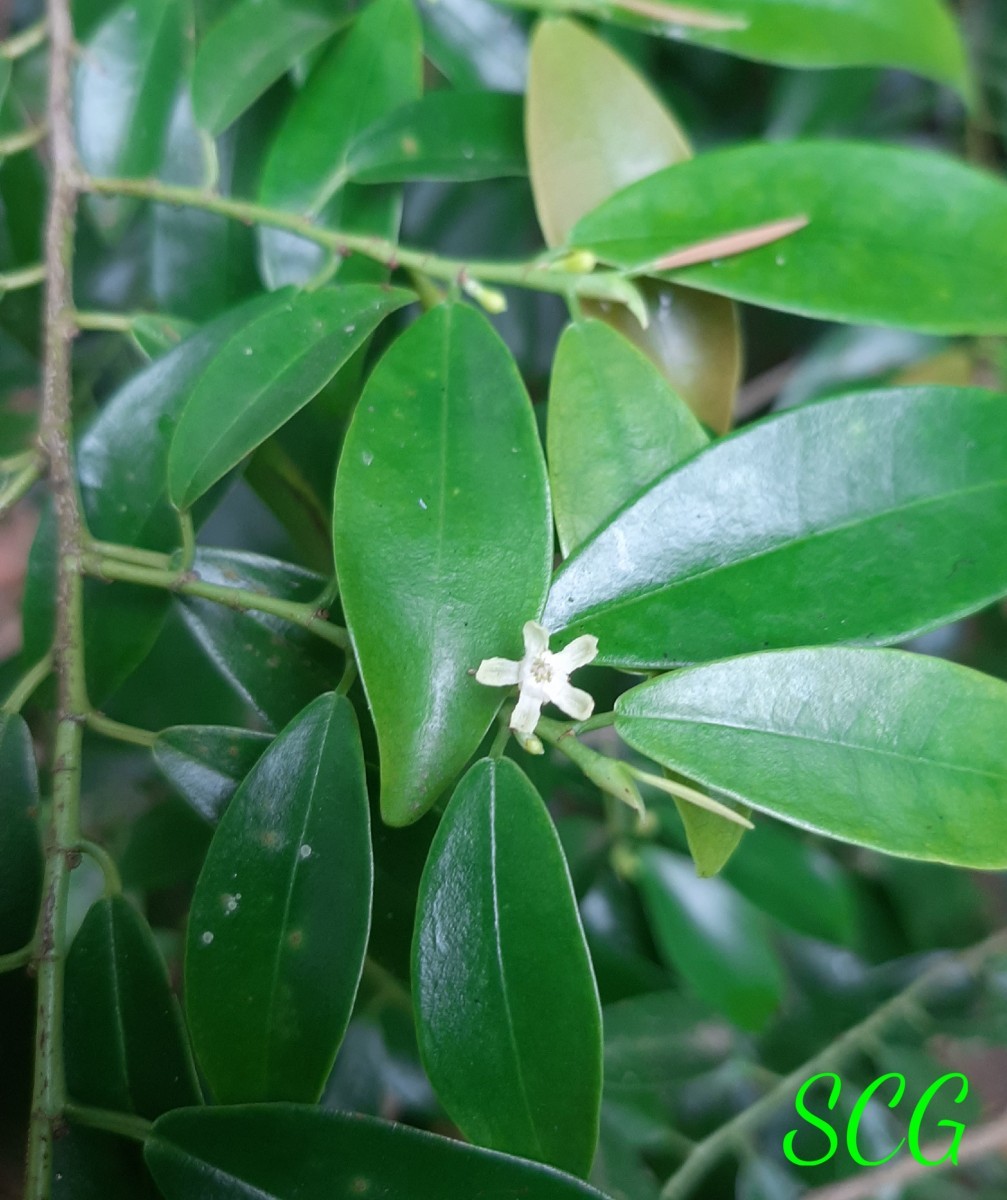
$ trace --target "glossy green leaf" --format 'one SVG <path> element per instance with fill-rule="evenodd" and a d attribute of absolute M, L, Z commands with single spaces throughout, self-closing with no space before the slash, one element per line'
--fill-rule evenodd
<path fill-rule="evenodd" d="M 98 539 L 169 553 L 179 546 L 179 520 L 166 495 L 169 437 L 191 386 L 217 352 L 246 323 L 286 301 L 284 295 L 260 297 L 224 314 L 138 373 L 112 395 L 81 438 L 77 448 L 77 467 L 88 530 Z M 85 599 L 85 628 L 89 698 L 100 705 L 147 655 L 158 635 L 171 601 L 167 592 L 116 583 L 112 586 L 89 581 Z M 55 582 L 55 546 L 52 513 L 45 512 L 31 553 L 23 607 L 25 623 L 25 657 L 28 663 L 39 660 L 51 644 Z M 194 513 L 197 523 L 206 516 L 209 504 Z"/>
<path fill-rule="evenodd" d="M 657 368 L 624 338 L 599 320 L 576 322 L 564 332 L 555 355 L 548 404 L 548 450 L 551 491 L 558 534 L 564 555 L 573 551 L 648 484 L 707 444 L 709 440 L 689 408 L 674 394 Z"/>
<path fill-rule="evenodd" d="M 671 768 L 778 818 L 835 838 L 893 854 L 983 868 L 1007 867 L 1007 756 L 1002 731 L 1007 711 L 1007 684 L 946 661 L 899 652 L 835 647 L 795 650 L 746 656 L 665 676 L 632 689 L 618 700 L 616 728 L 631 747 Z"/>
<path fill-rule="evenodd" d="M 894 641 L 976 610 L 1007 592 L 1007 565 L 999 551 L 1007 535 L 1007 407 L 1002 396 L 978 390 L 934 387 L 857 393 L 829 399 L 762 421 L 710 447 L 654 484 L 563 565 L 554 582 L 543 621 L 549 629 L 598 635 L 602 662 L 631 666 L 657 666 L 706 660 L 759 650 L 842 641 L 877 643 Z"/>
<path fill-rule="evenodd" d="M 363 757 L 355 715 L 346 698 L 330 693 L 315 700 L 284 729 L 244 781 L 220 821 L 198 881 L 189 919 L 185 969 L 187 1014 L 198 1059 L 216 1099 L 221 1102 L 299 1099 L 314 1102 L 320 1096 L 350 1016 L 363 964 L 370 920 L 373 875 Z"/>
<path fill-rule="evenodd" d="M 129 335 L 139 351 L 148 360 L 156 358 L 173 349 L 194 332 L 196 327 L 192 323 L 178 318 L 148 314 L 139 314 L 131 321 Z"/>
<path fill-rule="evenodd" d="M 130 829 L 129 838 L 118 864 L 124 888 L 146 892 L 180 886 L 192 887 L 201 868 L 212 834 L 210 824 L 181 800 L 172 797 L 149 809 L 134 821 Z"/>
<path fill-rule="evenodd" d="M 346 171 L 358 183 L 383 183 L 425 179 L 468 181 L 526 175 L 527 167 L 522 130 L 523 98 L 518 95 L 488 92 L 459 92 L 444 90 L 427 93 L 419 100 L 400 108 L 364 131 L 349 148 Z"/>
<path fill-rule="evenodd" d="M 201 1103 L 201 1097 L 179 1007 L 170 989 L 166 967 L 145 921 L 130 903 L 119 895 L 94 903 L 74 939 L 67 959 L 65 1021 L 67 1087 L 74 1100 L 85 1105 L 139 1115 L 151 1120 L 171 1109 Z"/>
<path fill-rule="evenodd" d="M 353 285 L 291 295 L 283 306 L 272 308 L 242 328 L 239 335 L 223 345 L 198 378 L 179 417 L 168 458 L 169 496 L 179 508 L 186 509 L 317 394 L 389 313 L 413 299 L 409 292 L 368 285 Z"/>
<path fill-rule="evenodd" d="M 528 48 L 525 28 L 515 14 L 506 12 L 489 0 L 420 0 L 418 5 L 424 24 L 424 53 L 443 75 L 459 90 L 471 92 L 484 88 L 519 93 L 524 89 Z"/>
<path fill-rule="evenodd" d="M 375 0 L 362 11 L 349 30 L 319 62 L 291 106 L 272 143 L 262 174 L 258 198 L 262 204 L 306 215 L 331 228 L 393 236 L 398 226 L 399 190 L 363 191 L 348 182 L 347 156 L 357 136 L 376 121 L 421 95 L 422 38 L 419 22 L 412 0 Z M 306 280 L 322 265 L 326 257 L 317 247 L 279 229 L 259 229 L 261 267 L 270 286 Z"/>
<path fill-rule="evenodd" d="M 605 4 L 605 17 L 659 34 L 760 61 L 806 67 L 884 66 L 902 68 L 967 90 L 968 70 L 961 38 L 944 0 L 818 0 L 704 0 L 628 0 L 623 4 Z M 594 0 L 574 0 L 572 7 L 593 14 L 598 10 Z"/>
<path fill-rule="evenodd" d="M 238 728 L 207 726 L 175 726 L 161 731 L 153 748 L 154 759 L 160 770 L 192 808 L 208 821 L 217 821 L 240 783 L 256 763 L 272 740 L 270 735 Z"/>
<path fill-rule="evenodd" d="M 476 749 L 504 695 L 477 683 L 471 673 L 488 656 L 520 657 L 522 624 L 539 613 L 548 579 L 552 537 L 543 457 L 531 406 L 512 357 L 484 317 L 466 304 L 438 305 L 398 338 L 374 369 L 349 428 L 337 476 L 335 499 L 335 553 L 344 609 L 377 731 L 382 771 L 381 809 L 384 820 L 400 826 L 418 818 L 449 785 Z"/>
<path fill-rule="evenodd" d="M 0 954 L 21 949 L 32 937 L 40 905 L 43 877 L 43 858 L 37 818 L 39 791 L 35 759 L 29 727 L 19 715 L 0 713 Z"/>
<path fill-rule="evenodd" d="M 413 952 L 413 991 L 422 1060 L 440 1101 L 459 1128 L 476 1143 L 541 1161 L 582 1176 L 588 1174 L 597 1140 L 602 1068 L 600 1011 L 591 966 L 562 849 L 544 804 L 526 777 L 511 760 L 481 759 L 461 781 L 438 828 L 421 884 Z"/>
<path fill-rule="evenodd" d="M 52 1200 L 158 1200 L 158 1193 L 143 1160 L 142 1147 L 117 1136 L 82 1126 L 69 1121 L 53 1146 L 53 1163 Z"/>
<path fill-rule="evenodd" d="M 405 1197 L 416 1200 L 461 1200 L 481 1196 L 507 1200 L 605 1200 L 594 1188 L 550 1168 L 404 1126 L 363 1117 L 288 1104 L 181 1111 L 159 1121 L 146 1145 L 146 1160 L 166 1200 L 188 1200 L 204 1191 L 217 1200 L 282 1200 L 296 1194 L 299 1200 L 356 1200 L 362 1195 Z"/>
<path fill-rule="evenodd" d="M 199 123 L 212 134 L 219 134 L 247 109 L 258 97 L 303 55 L 308 54 L 334 33 L 346 18 L 349 4 L 341 0 L 239 0 L 211 27 L 201 42 L 196 58 L 192 83 L 193 105 Z"/>
<path fill-rule="evenodd" d="M 526 135 L 532 187 L 540 224 L 549 246 L 563 245 L 577 221 L 619 190 L 659 170 L 691 157 L 692 151 L 683 129 L 636 68 L 604 41 L 570 20 L 549 20 L 537 26 L 531 45 L 526 113 Z M 635 343 L 662 370 L 671 385 L 707 426 L 721 433 L 729 427 L 740 370 L 741 347 L 735 307 L 731 302 L 665 283 L 646 281 L 642 287 L 650 321 L 646 329 L 621 305 L 585 303 L 584 315 L 601 317 Z"/>
<path fill-rule="evenodd" d="M 184 61 L 184 43 L 186 35 L 186 7 L 182 0 L 145 0 L 140 6 L 130 2 L 119 4 L 97 26 L 80 49 L 75 79 L 74 98 L 78 148 L 84 169 L 97 176 L 142 176 L 153 172 L 159 165 Z M 125 198 L 106 198 L 93 201 L 90 211 L 106 234 L 118 233 L 136 204 Z"/>
<path fill-rule="evenodd" d="M 678 970 L 702 999 L 745 1029 L 762 1028 L 782 1000 L 783 979 L 769 940 L 765 918 L 721 879 L 699 879 L 689 861 L 653 845 L 641 851 L 637 878 L 661 955 Z"/>
<path fill-rule="evenodd" d="M 1003 333 L 1007 328 L 1007 298 L 998 257 L 1007 231 L 1007 185 L 992 175 L 931 152 L 854 142 L 810 141 L 787 143 L 757 143 L 716 151 L 656 173 L 626 188 L 579 221 L 569 236 L 572 244 L 593 250 L 603 261 L 632 270 L 653 270 L 659 260 L 678 249 L 786 218 L 807 216 L 808 226 L 773 244 L 674 272 L 671 277 L 690 286 L 790 312 L 837 321 L 887 324 L 934 333 Z M 963 247 L 963 253 L 948 254 L 948 246 Z"/>
<path fill-rule="evenodd" d="M 313 698 L 331 686 L 342 664 L 339 652 L 312 633 L 281 618 L 258 612 L 237 612 L 214 601 L 188 596 L 177 600 L 186 624 L 216 669 L 272 729 L 282 727 Z M 226 587 L 241 588 L 303 603 L 315 601 L 325 585 L 321 577 L 291 564 L 249 553 L 200 549 L 194 563 L 202 581 Z"/>

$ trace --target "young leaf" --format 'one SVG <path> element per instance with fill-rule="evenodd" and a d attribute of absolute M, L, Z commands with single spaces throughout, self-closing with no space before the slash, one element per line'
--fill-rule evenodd
<path fill-rule="evenodd" d="M 526 175 L 527 169 L 522 130 L 523 101 L 520 95 L 488 92 L 456 92 L 447 89 L 428 93 L 416 101 L 399 108 L 361 133 L 352 144 L 347 155 L 347 172 L 358 183 L 386 183 L 425 179 L 467 181 Z"/>
<path fill-rule="evenodd" d="M 619 190 L 663 168 L 690 158 L 693 150 L 679 124 L 635 68 L 604 41 L 568 19 L 540 22 L 532 39 L 526 109 L 526 134 L 532 187 L 540 223 L 549 246 L 563 245 L 577 221 Z M 629 338 L 661 369 L 674 389 L 706 425 L 720 433 L 730 427 L 733 400 L 739 377 L 741 351 L 735 306 L 730 302 L 665 283 L 647 282 L 643 285 L 649 320 L 646 330 L 622 305 L 586 303 L 585 314 L 602 318 Z"/>
<path fill-rule="evenodd" d="M 30 731 L 24 720 L 16 714 L 0 714 L 0 954 L 20 950 L 31 939 L 38 915 L 43 881 L 43 856 L 37 821 L 39 794 L 36 766 Z"/>
<path fill-rule="evenodd" d="M 72 944 L 67 960 L 65 1020 L 67 1088 L 75 1101 L 91 1106 L 140 1115 L 151 1120 L 174 1108 L 200 1104 L 202 1100 L 182 1019 L 168 980 L 166 967 L 146 922 L 126 899 L 116 896 L 100 900 L 91 907 Z"/>
<path fill-rule="evenodd" d="M 326 53 L 291 106 L 271 146 L 262 175 L 258 198 L 262 204 L 304 214 L 331 228 L 393 236 L 397 227 L 400 201 L 398 189 L 360 191 L 354 184 L 347 187 L 349 150 L 357 135 L 398 107 L 421 96 L 422 36 L 413 0 L 375 0 L 358 15 L 346 35 Z M 264 277 L 272 287 L 309 278 L 324 263 L 324 253 L 315 246 L 282 230 L 259 228 L 260 258 Z"/>
<path fill-rule="evenodd" d="M 1007 332 L 1007 302 L 997 256 L 1007 233 L 1007 186 L 993 176 L 932 152 L 851 142 L 811 141 L 743 145 L 713 152 L 656 173 L 628 187 L 579 221 L 570 235 L 570 244 L 591 250 L 605 262 L 644 273 L 670 252 L 719 236 L 798 214 L 808 217 L 807 227 L 776 243 L 723 259 L 673 272 L 673 278 L 694 287 L 778 309 L 836 321 L 887 324 L 933 333 L 978 334 Z M 949 255 L 946 249 L 966 239 L 968 254 Z"/>
<path fill-rule="evenodd" d="M 160 770 L 192 808 L 208 821 L 217 821 L 240 783 L 256 763 L 272 740 L 271 735 L 238 728 L 206 726 L 176 726 L 162 730 L 153 748 L 154 759 Z"/>
<path fill-rule="evenodd" d="M 173 1113 L 158 1122 L 145 1147 L 146 1160 L 166 1200 L 188 1200 L 209 1190 L 215 1200 L 281 1200 L 296 1194 L 299 1200 L 357 1200 L 362 1195 L 405 1197 L 415 1200 L 471 1200 L 480 1195 L 502 1200 L 605 1200 L 601 1193 L 581 1181 L 544 1166 L 414 1129 L 362 1116 L 327 1112 L 314 1107 L 275 1104 L 250 1107 L 200 1109 Z"/>
<path fill-rule="evenodd" d="M 199 1063 L 219 1102 L 301 1099 L 313 1102 L 320 1096 L 350 1016 L 364 960 L 370 919 L 373 871 L 363 757 L 355 715 L 347 698 L 330 693 L 315 700 L 283 730 L 243 782 L 220 821 L 197 884 L 190 914 L 186 954 L 186 1008 Z"/>
<path fill-rule="evenodd" d="M 73 107 L 77 125 L 77 141 L 82 164 L 94 176 L 141 176 L 153 172 L 159 164 L 184 60 L 185 6 L 178 0 L 144 0 L 144 4 L 121 3 L 105 17 L 81 47 L 75 80 Z M 103 199 L 93 202 L 90 208 L 100 227 L 109 236 L 119 233 L 136 203 L 128 199 Z"/>
<path fill-rule="evenodd" d="M 563 333 L 554 360 L 548 403 L 548 451 L 551 489 L 558 535 L 564 555 L 577 548 L 642 488 L 707 444 L 709 440 L 687 406 L 673 392 L 655 366 L 620 335 L 601 321 L 590 320 L 574 323 Z"/>
<path fill-rule="evenodd" d="M 251 321 L 212 358 L 195 384 L 178 421 L 168 458 L 169 495 L 177 508 L 186 509 L 317 394 L 389 313 L 413 299 L 411 292 L 368 285 L 353 285 L 289 295 L 286 303 Z"/>
<path fill-rule="evenodd" d="M 982 868 L 1007 867 L 1007 752 L 1002 734 L 1007 712 L 1007 684 L 950 662 L 901 652 L 832 647 L 750 655 L 664 676 L 625 692 L 618 701 L 616 726 L 623 739 L 646 756 L 760 810 L 830 837 L 901 856 Z"/>
<path fill-rule="evenodd" d="M 308 54 L 333 34 L 348 17 L 350 6 L 346 0 L 263 0 L 239 0 L 213 25 L 201 42 L 196 58 L 192 84 L 193 107 L 200 125 L 214 135 L 220 134 L 272 84 L 302 56 Z"/>
<path fill-rule="evenodd" d="M 554 582 L 543 620 L 548 629 L 597 635 L 601 661 L 628 666 L 657 666 L 714 659 L 757 650 L 843 641 L 878 643 L 894 641 L 981 608 L 1007 592 L 1007 564 L 998 550 L 1007 536 L 1007 445 L 1004 398 L 986 391 L 937 387 L 856 393 L 825 400 L 758 423 L 714 445 L 655 483 L 564 564 Z"/>
<path fill-rule="evenodd" d="M 602 1068 L 600 1012 L 592 970 L 561 845 L 539 795 L 517 766 L 509 760 L 482 759 L 461 780 L 438 828 L 421 884 L 413 952 L 414 997 L 421 1055 L 432 1084 L 451 1118 L 476 1143 L 551 1164 L 583 1177 L 589 1171 L 597 1140 Z"/>
<path fill-rule="evenodd" d="M 700 879 L 689 861 L 655 846 L 647 846 L 640 853 L 638 883 L 662 957 L 680 972 L 701 998 L 735 1022 L 745 1029 L 760 1029 L 778 1006 L 782 997 L 783 978 L 770 942 L 764 917 L 721 879 Z"/>
<path fill-rule="evenodd" d="M 501 702 L 502 692 L 478 684 L 471 674 L 487 656 L 520 657 L 522 624 L 539 614 L 548 579 L 551 551 L 549 503 L 542 452 L 531 406 L 511 355 L 483 316 L 464 304 L 438 305 L 398 338 L 374 369 L 356 410 L 340 460 L 335 491 L 335 551 L 343 605 L 377 731 L 382 771 L 381 809 L 384 820 L 400 826 L 417 819 L 452 782 L 477 747 Z"/>
<path fill-rule="evenodd" d="M 844 0 L 840 6 L 832 0 L 729 0 L 626 0 L 607 10 L 607 17 L 670 37 L 760 61 L 803 67 L 885 66 L 903 68 L 969 92 L 969 74 L 962 39 L 946 5 L 939 0 Z"/>

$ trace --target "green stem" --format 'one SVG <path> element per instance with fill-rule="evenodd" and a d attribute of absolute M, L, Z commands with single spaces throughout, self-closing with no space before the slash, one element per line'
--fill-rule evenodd
<path fill-rule="evenodd" d="M 31 463 L 22 467 L 0 487 L 0 517 L 21 500 L 41 477 L 43 472 L 42 462 L 36 457 Z"/>
<path fill-rule="evenodd" d="M 579 735 L 601 728 L 609 727 L 614 724 L 616 715 L 614 711 L 596 714 L 584 721 L 577 723 L 572 727 L 575 733 Z"/>
<path fill-rule="evenodd" d="M 139 1116 L 80 1105 L 71 1102 L 67 1104 L 65 1110 L 67 1118 L 73 1123 L 144 1143 L 150 1135 L 153 1126 L 150 1122 Z"/>
<path fill-rule="evenodd" d="M 143 549 L 116 543 L 111 543 L 90 538 L 87 543 L 89 551 L 100 556 L 113 558 L 120 561 L 167 571 L 173 571 L 173 559 L 172 555 Z"/>
<path fill-rule="evenodd" d="M 63 1044 L 64 973 L 67 948 L 66 921 L 70 874 L 80 836 L 79 815 L 83 721 L 88 709 L 84 665 L 82 545 L 83 529 L 72 456 L 72 344 L 74 335 L 72 283 L 74 234 L 77 203 L 76 162 L 71 105 L 71 82 L 75 45 L 68 0 L 47 0 L 50 47 L 47 106 L 50 150 L 49 191 L 44 240 L 45 268 L 34 268 L 34 283 L 44 278 L 41 442 L 48 460 L 57 536 L 54 663 L 58 683 L 55 732 L 51 763 L 52 797 L 41 906 L 35 942 L 34 964 L 37 983 L 37 1013 L 33 1086 L 27 1157 L 25 1200 L 50 1200 L 52 1183 L 54 1141 L 63 1122 L 66 1101 Z M 18 53 L 32 40 L 22 37 Z M 41 41 L 44 29 L 31 35 Z"/>
<path fill-rule="evenodd" d="M 256 611 L 279 617 L 303 628 L 344 650 L 348 649 L 349 641 L 346 629 L 322 618 L 315 606 L 286 600 L 267 594 L 205 582 L 193 573 L 182 573 L 117 561 L 112 558 L 89 554 L 84 556 L 83 565 L 86 572 L 98 579 L 131 583 L 157 588 L 205 599 L 239 611 Z"/>
<path fill-rule="evenodd" d="M 82 331 L 130 333 L 135 319 L 127 314 L 108 312 L 77 310 L 74 315 L 74 321 L 77 328 Z"/>
<path fill-rule="evenodd" d="M 181 542 L 179 560 L 180 569 L 185 572 L 191 571 L 196 556 L 196 536 L 193 518 L 190 511 L 186 510 L 178 512 Z"/>
<path fill-rule="evenodd" d="M 108 738 L 130 744 L 150 748 L 156 744 L 158 737 L 156 733 L 117 721 L 93 710 L 87 714 L 86 722 L 89 729 Z"/>
<path fill-rule="evenodd" d="M 12 134 L 0 137 L 0 156 L 9 156 L 21 152 L 34 146 L 43 141 L 48 133 L 44 125 L 29 127 Z"/>
<path fill-rule="evenodd" d="M 13 61 L 25 55 L 43 43 L 47 35 L 47 19 L 42 19 L 5 40 L 0 42 L 0 58 Z"/>
<path fill-rule="evenodd" d="M 51 651 L 31 667 L 19 680 L 3 705 L 3 711 L 10 714 L 19 713 L 24 706 L 40 685 L 49 675 L 53 668 L 53 656 Z"/>
<path fill-rule="evenodd" d="M 14 951 L 0 955 L 0 975 L 18 970 L 28 965 L 34 954 L 34 942 Z"/>
<path fill-rule="evenodd" d="M 28 266 L 5 272 L 0 272 L 0 298 L 4 293 L 32 287 L 46 280 L 46 266 L 42 264 L 33 264 Z"/>
<path fill-rule="evenodd" d="M 720 1158 L 747 1137 L 782 1106 L 792 1103 L 799 1087 L 811 1076 L 829 1070 L 837 1070 L 884 1026 L 898 1016 L 911 1014 L 925 1003 L 939 987 L 962 966 L 976 972 L 990 956 L 1007 951 L 1007 932 L 1002 931 L 963 953 L 942 958 L 920 975 L 904 989 L 776 1083 L 765 1095 L 697 1144 L 681 1166 L 667 1181 L 660 1194 L 660 1200 L 684 1200 Z"/>
<path fill-rule="evenodd" d="M 89 178 L 82 183 L 83 190 L 102 195 L 124 195 L 177 206 L 197 208 L 249 224 L 267 225 L 291 232 L 339 254 L 358 253 L 391 269 L 401 268 L 466 286 L 475 281 L 486 281 L 563 295 L 573 292 L 582 298 L 620 303 L 629 307 L 644 325 L 648 319 L 639 291 L 630 281 L 614 271 L 576 273 L 541 258 L 520 262 L 484 262 L 444 258 L 426 251 L 405 248 L 383 238 L 327 229 L 300 215 L 219 195 L 204 189 L 172 185 L 152 179 Z"/>
<path fill-rule="evenodd" d="M 120 874 L 116 863 L 105 849 L 98 844 L 88 839 L 80 839 L 77 844 L 77 850 L 90 858 L 98 865 L 102 872 L 105 884 L 104 895 L 109 897 L 121 894 L 122 890 L 122 883 Z"/>

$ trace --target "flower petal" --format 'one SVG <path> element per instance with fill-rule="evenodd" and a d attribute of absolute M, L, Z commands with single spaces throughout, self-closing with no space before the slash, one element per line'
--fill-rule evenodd
<path fill-rule="evenodd" d="M 534 621 L 527 621 L 523 627 L 523 632 L 525 651 L 525 658 L 529 659 L 540 656 L 548 650 L 549 632 L 542 626 Z"/>
<path fill-rule="evenodd" d="M 477 682 L 489 686 L 499 687 L 512 685 L 518 683 L 520 663 L 503 658 L 497 657 L 484 660 L 480 663 L 475 676 Z"/>
<path fill-rule="evenodd" d="M 554 663 L 564 674 L 568 675 L 578 668 L 590 662 L 598 655 L 598 639 L 593 635 L 585 634 L 575 639 L 561 650 L 555 653 L 553 659 Z"/>
<path fill-rule="evenodd" d="M 587 719 L 592 713 L 594 709 L 594 700 L 587 692 L 574 687 L 564 680 L 555 682 L 549 688 L 550 700 L 564 712 L 578 721 Z"/>
<path fill-rule="evenodd" d="M 522 690 L 510 720 L 510 728 L 518 733 L 529 735 L 533 733 L 540 717 L 542 704 L 541 700 L 535 699 L 526 692 Z"/>

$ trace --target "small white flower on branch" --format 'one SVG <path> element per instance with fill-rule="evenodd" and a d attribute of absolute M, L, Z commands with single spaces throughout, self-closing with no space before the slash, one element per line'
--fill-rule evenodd
<path fill-rule="evenodd" d="M 476 673 L 476 680 L 485 685 L 498 687 L 519 685 L 520 694 L 510 720 L 510 728 L 521 738 L 529 738 L 534 732 L 544 704 L 551 703 L 576 720 L 586 720 L 593 712 L 594 700 L 588 693 L 571 685 L 568 676 L 578 668 L 592 661 L 597 656 L 598 642 L 594 635 L 582 635 L 558 652 L 548 650 L 549 632 L 535 621 L 527 621 L 523 628 L 525 652 L 520 662 L 497 657 L 483 660 Z"/>

